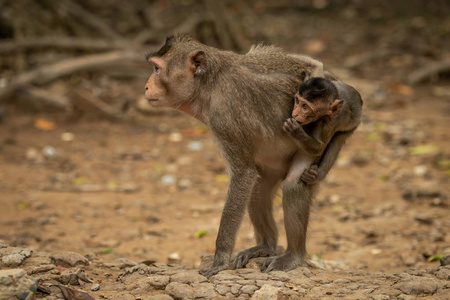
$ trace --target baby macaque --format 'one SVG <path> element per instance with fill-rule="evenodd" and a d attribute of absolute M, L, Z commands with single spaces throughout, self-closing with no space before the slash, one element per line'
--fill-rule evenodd
<path fill-rule="evenodd" d="M 347 138 L 351 135 L 360 123 L 362 102 L 357 92 L 351 87 L 339 81 L 333 81 L 323 78 L 314 77 L 307 80 L 300 85 L 298 93 L 295 96 L 295 102 L 292 117 L 284 123 L 283 129 L 297 141 L 298 145 L 311 155 L 317 157 L 316 162 L 303 172 L 300 179 L 308 184 L 312 184 L 324 179 L 337 158 L 339 152 Z"/>

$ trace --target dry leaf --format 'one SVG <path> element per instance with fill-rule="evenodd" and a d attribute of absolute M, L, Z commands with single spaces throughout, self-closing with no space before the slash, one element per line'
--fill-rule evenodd
<path fill-rule="evenodd" d="M 43 119 L 36 119 L 34 123 L 34 126 L 39 129 L 41 130 L 48 131 L 56 129 L 56 124 L 53 122 Z"/>
<path fill-rule="evenodd" d="M 84 292 L 75 290 L 61 285 L 51 285 L 51 287 L 58 287 L 61 291 L 66 300 L 95 300 L 95 298 Z"/>

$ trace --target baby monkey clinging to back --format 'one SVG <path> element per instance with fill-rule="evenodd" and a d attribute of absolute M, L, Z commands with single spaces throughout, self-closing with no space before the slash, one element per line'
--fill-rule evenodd
<path fill-rule="evenodd" d="M 354 131 L 360 123 L 361 115 L 362 102 L 358 92 L 351 87 L 339 81 L 333 81 L 323 78 L 313 77 L 301 84 L 298 92 L 295 96 L 295 102 L 292 117 L 284 123 L 283 129 L 295 139 L 300 147 L 313 156 L 317 157 L 316 162 L 311 166 L 305 170 L 301 176 L 301 180 L 307 183 L 312 184 L 324 179 L 327 174 L 334 163 L 345 141 Z"/>

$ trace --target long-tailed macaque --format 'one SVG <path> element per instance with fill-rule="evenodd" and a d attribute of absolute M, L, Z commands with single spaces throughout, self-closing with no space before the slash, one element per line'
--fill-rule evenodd
<path fill-rule="evenodd" d="M 207 46 L 185 35 L 175 35 L 167 39 L 165 44 L 159 51 L 149 54 L 147 58 L 154 70 L 145 86 L 145 96 L 153 107 L 172 107 L 195 117 L 208 125 L 228 165 L 230 178 L 228 193 L 222 215 L 216 243 L 216 251 L 212 267 L 200 271 L 208 277 L 232 266 L 230 261 L 237 233 L 247 206 L 255 231 L 257 246 L 238 253 L 232 265 L 238 268 L 245 266 L 250 258 L 272 256 L 265 272 L 276 270 L 288 271 L 304 263 L 306 251 L 305 243 L 311 199 L 318 184 L 307 184 L 299 179 L 305 170 L 317 161 L 317 157 L 302 149 L 293 138 L 283 130 L 283 124 L 291 113 L 293 107 L 292 98 L 303 81 L 322 72 L 322 64 L 308 57 L 287 54 L 279 48 L 272 46 L 255 46 L 243 55 Z M 282 182 L 284 218 L 288 244 L 286 252 L 278 257 L 275 252 L 278 235 L 272 212 L 272 197 Z M 337 79 L 330 74 L 325 72 L 325 78 Z M 359 97 L 356 92 L 352 97 Z"/>
<path fill-rule="evenodd" d="M 310 184 L 315 183 L 325 178 L 336 159 L 340 149 L 345 141 L 354 131 L 360 123 L 362 104 L 360 97 L 356 97 L 353 88 L 340 82 L 333 83 L 331 80 L 323 78 L 310 78 L 300 85 L 299 90 L 295 96 L 295 102 L 292 117 L 284 123 L 284 130 L 291 135 L 306 152 L 317 157 L 317 162 L 303 172 L 301 179 L 305 182 Z M 340 97 L 351 96 L 347 99 L 337 99 Z M 327 147 L 335 150 L 324 152 Z M 333 136 L 338 132 L 335 139 Z M 337 86 L 341 91 L 340 95 Z"/>

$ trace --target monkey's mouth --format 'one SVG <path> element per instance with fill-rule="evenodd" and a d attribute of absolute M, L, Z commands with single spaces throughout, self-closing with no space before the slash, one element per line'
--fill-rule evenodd
<path fill-rule="evenodd" d="M 149 102 L 155 102 L 159 101 L 159 99 L 155 99 L 151 98 L 146 100 Z"/>

